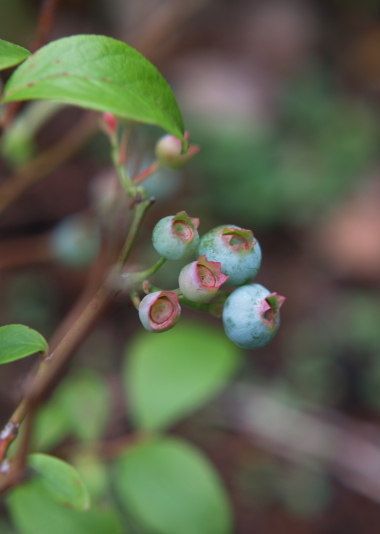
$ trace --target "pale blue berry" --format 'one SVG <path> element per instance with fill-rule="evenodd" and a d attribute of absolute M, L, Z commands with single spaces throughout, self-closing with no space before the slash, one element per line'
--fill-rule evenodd
<path fill-rule="evenodd" d="M 54 259 L 63 265 L 74 268 L 84 267 L 92 262 L 100 250 L 101 237 L 99 229 L 94 220 L 82 214 L 76 214 L 67 217 L 58 223 L 58 225 L 52 231 L 50 244 Z"/>
<path fill-rule="evenodd" d="M 272 340 L 280 325 L 280 318 L 279 311 L 285 299 L 285 298 L 269 291 L 260 284 L 249 284 L 238 288 L 232 292 L 225 302 L 222 316 L 223 324 L 227 337 L 242 348 L 249 349 L 253 349 L 260 348 L 268 344 Z"/>
<path fill-rule="evenodd" d="M 220 262 L 222 271 L 229 278 L 225 285 L 232 286 L 239 286 L 252 281 L 259 271 L 262 256 L 259 244 L 254 238 L 252 231 L 232 225 L 230 226 L 220 226 L 206 233 L 200 240 L 197 252 L 199 256 L 206 255 L 208 260 Z"/>
<path fill-rule="evenodd" d="M 165 217 L 158 222 L 154 228 L 152 237 L 153 245 L 157 252 L 162 256 L 167 259 L 176 261 L 188 258 L 194 254 L 199 242 L 199 237 L 197 229 L 199 225 L 199 219 L 190 217 L 183 211 L 173 216 L 169 216 Z"/>
<path fill-rule="evenodd" d="M 202 256 L 201 258 L 183 267 L 179 276 L 179 287 L 182 294 L 191 301 L 198 302 L 208 302 L 214 297 L 215 297 L 220 287 L 229 278 L 221 272 L 220 263 L 208 261 L 206 257 Z"/>

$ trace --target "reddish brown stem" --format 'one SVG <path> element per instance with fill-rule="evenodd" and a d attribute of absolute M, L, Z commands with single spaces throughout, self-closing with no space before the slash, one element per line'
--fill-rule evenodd
<path fill-rule="evenodd" d="M 120 291 L 106 280 L 58 344 L 53 353 L 39 364 L 35 373 L 30 377 L 25 389 L 25 396 L 14 412 L 0 436 L 0 462 L 3 461 L 9 446 L 17 436 L 15 431 L 28 415 L 33 414 L 44 397 L 58 377 L 63 367 L 70 359 L 78 347 L 93 327 L 111 301 Z M 152 203 L 152 200 L 142 200 L 135 203 L 133 217 L 130 229 L 116 267 L 120 273 L 131 250 L 145 214 Z M 10 488 L 19 478 L 20 473 L 17 465 L 23 465 L 27 448 L 27 443 L 23 443 L 24 455 L 19 457 L 14 470 L 12 470 L 0 480 L 0 494 Z"/>
<path fill-rule="evenodd" d="M 32 50 L 35 51 L 46 43 L 50 32 L 54 22 L 55 13 L 59 2 L 59 0 L 43 0 L 41 6 L 35 40 Z"/>
<path fill-rule="evenodd" d="M 142 172 L 133 178 L 132 181 L 134 185 L 138 185 L 143 182 L 146 178 L 150 177 L 153 173 L 157 171 L 161 164 L 157 161 L 155 161 Z"/>

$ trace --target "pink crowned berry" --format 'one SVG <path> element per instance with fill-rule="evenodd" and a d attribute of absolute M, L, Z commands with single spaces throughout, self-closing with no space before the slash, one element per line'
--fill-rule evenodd
<path fill-rule="evenodd" d="M 185 266 L 181 271 L 179 277 L 179 286 L 180 290 L 185 297 L 195 302 L 209 302 L 216 294 L 222 284 L 229 278 L 221 272 L 221 263 L 208 261 L 206 256 L 202 256 L 201 258 Z"/>
<path fill-rule="evenodd" d="M 155 333 L 163 332 L 172 328 L 177 322 L 180 316 L 181 309 L 180 308 L 178 297 L 175 293 L 167 291 L 158 291 L 146 295 L 142 300 L 139 307 L 139 317 L 145 329 Z"/>

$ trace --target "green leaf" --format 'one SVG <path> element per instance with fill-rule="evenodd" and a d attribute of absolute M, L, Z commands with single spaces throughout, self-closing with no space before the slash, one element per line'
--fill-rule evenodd
<path fill-rule="evenodd" d="M 45 339 L 36 331 L 24 325 L 14 324 L 0 327 L 0 364 L 6 363 L 21 359 L 38 352 L 46 355 L 48 351 L 48 345 Z"/>
<path fill-rule="evenodd" d="M 71 508 L 84 511 L 88 509 L 90 505 L 89 496 L 86 488 L 76 469 L 69 464 L 55 457 L 49 455 L 38 453 L 28 455 L 28 464 L 37 474 L 37 480 L 40 484 L 42 488 L 44 488 L 51 498 Z"/>
<path fill-rule="evenodd" d="M 107 423 L 111 407 L 111 401 L 109 391 L 105 382 L 96 372 L 88 370 L 83 370 L 68 377 L 62 384 L 57 391 L 54 399 L 61 407 L 65 413 L 65 418 L 69 423 L 71 430 L 80 441 L 96 441 L 101 437 Z"/>
<path fill-rule="evenodd" d="M 33 427 L 32 446 L 33 450 L 37 450 L 41 452 L 48 451 L 55 447 L 66 437 L 70 434 L 71 428 L 70 422 L 65 410 L 56 399 L 56 395 L 52 395 L 54 396 L 38 410 Z"/>
<path fill-rule="evenodd" d="M 83 442 L 94 441 L 100 439 L 108 422 L 111 406 L 111 401 L 109 391 L 102 377 L 92 370 L 83 370 L 69 375 L 59 386 L 48 403 L 43 406 L 38 412 L 33 432 L 33 446 L 35 450 L 46 451 L 56 446 L 66 437 L 71 435 Z"/>
<path fill-rule="evenodd" d="M 3 102 L 37 99 L 49 99 L 102 112 L 109 112 L 121 118 L 160 126 L 183 141 L 183 121 L 177 104 L 169 85 L 153 65 L 137 51 L 124 43 L 108 37 L 95 35 L 77 35 L 57 40 L 40 49 L 15 71 L 5 86 Z"/>
<path fill-rule="evenodd" d="M 84 449 L 83 451 L 77 452 L 70 456 L 70 463 L 76 468 L 84 482 L 89 493 L 90 494 L 91 502 L 96 503 L 105 498 L 109 492 L 109 477 L 108 466 L 104 460 L 95 453 Z"/>
<path fill-rule="evenodd" d="M 228 534 L 232 532 L 230 505 L 225 491 L 217 474 L 204 456 L 190 445 L 176 439 L 163 438 L 131 447 L 116 461 L 115 479 L 117 491 L 123 505 L 148 529 L 160 534 Z"/>
<path fill-rule="evenodd" d="M 6 41 L 0 39 L 0 70 L 17 65 L 26 59 L 26 58 L 32 54 L 26 49 L 22 47 Z"/>
<path fill-rule="evenodd" d="M 160 429 L 185 416 L 205 402 L 224 386 L 239 365 L 241 352 L 233 343 L 228 340 L 221 330 L 195 323 L 183 323 L 169 331 L 156 336 L 142 331 L 127 348 L 123 372 L 123 380 L 128 408 L 137 425 L 144 429 Z"/>
<path fill-rule="evenodd" d="M 10 493 L 7 499 L 7 505 L 14 524 L 19 534 L 63 534 L 127 534 L 118 516 L 114 510 L 100 507 L 85 512 L 69 509 L 57 503 L 48 496 L 41 487 L 32 480 L 19 486 Z"/>

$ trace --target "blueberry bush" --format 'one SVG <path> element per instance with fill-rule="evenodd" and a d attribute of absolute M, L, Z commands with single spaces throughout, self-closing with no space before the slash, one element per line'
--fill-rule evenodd
<path fill-rule="evenodd" d="M 156 200 L 149 192 L 149 182 L 156 174 L 184 167 L 200 149 L 190 143 L 176 100 L 167 82 L 149 61 L 126 43 L 100 35 L 77 35 L 53 41 L 32 53 L 12 43 L 0 41 L 0 69 L 16 67 L 3 88 L 0 103 L 4 108 L 3 134 L 14 125 L 22 102 L 31 101 L 27 110 L 49 100 L 56 105 L 76 106 L 95 113 L 94 125 L 107 137 L 114 173 L 93 189 L 92 209 L 61 221 L 50 234 L 48 245 L 53 259 L 67 268 L 93 264 L 97 288 L 86 292 L 48 342 L 37 330 L 21 323 L 0 326 L 0 364 L 4 364 L 35 355 L 36 363 L 24 382 L 19 402 L 0 433 L 0 485 L 13 526 L 19 534 L 47 534 L 52 528 L 59 534 L 111 534 L 141 532 L 164 534 L 232 534 L 234 521 L 228 493 L 220 475 L 206 455 L 194 445 L 168 432 L 168 428 L 195 410 L 225 386 L 241 364 L 241 348 L 258 349 L 269 343 L 278 329 L 283 298 L 253 281 L 260 269 L 262 253 L 253 231 L 230 223 L 201 233 L 201 220 L 182 211 L 159 219 L 150 235 L 157 259 L 150 265 L 138 258 L 138 243 L 148 232 L 144 228 L 146 214 Z M 64 368 L 95 328 L 100 316 L 116 301 L 140 317 L 141 329 L 129 344 L 120 373 L 131 428 L 128 432 L 105 439 L 105 429 L 116 407 L 103 377 L 87 368 L 60 381 Z M 166 131 L 156 140 L 154 161 L 135 174 L 128 167 L 130 138 L 146 124 Z M 151 277 L 162 271 L 178 267 L 175 288 L 158 287 Z M 220 319 L 219 328 L 187 321 L 185 308 Z M 2 201 L 1 210 L 19 199 L 23 191 L 14 187 Z M 53 453 L 62 442 L 68 445 L 57 454 Z"/>

